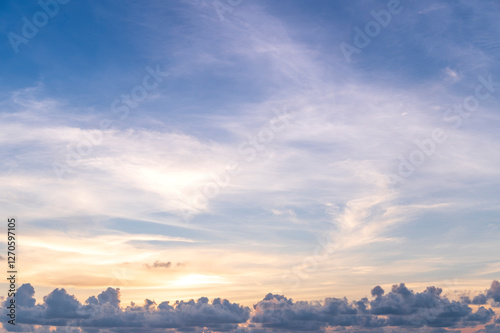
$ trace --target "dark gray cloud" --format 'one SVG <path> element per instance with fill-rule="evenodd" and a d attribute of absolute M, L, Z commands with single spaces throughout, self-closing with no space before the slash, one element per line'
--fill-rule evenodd
<path fill-rule="evenodd" d="M 476 296 L 475 296 L 472 301 L 472 304 L 481 305 L 486 304 L 487 302 L 487 296 L 483 294 L 481 294 Z"/>
<path fill-rule="evenodd" d="M 101 305 L 108 303 L 113 306 L 118 308 L 120 303 L 120 298 L 119 300 L 120 294 L 120 290 L 119 288 L 115 289 L 109 287 L 107 290 L 98 295 L 97 300 L 98 300 L 98 304 L 103 304 Z"/>
<path fill-rule="evenodd" d="M 293 331 L 318 331 L 328 326 L 352 326 L 375 327 L 381 327 L 387 324 L 385 319 L 374 316 L 368 314 L 366 306 L 368 300 L 364 300 L 356 302 L 350 302 L 345 298 L 341 299 L 337 298 L 326 298 L 324 303 L 295 302 L 281 295 L 276 295 L 268 294 L 263 300 L 254 305 L 254 313 L 251 322 L 260 324 L 263 328 L 269 328 Z"/>
<path fill-rule="evenodd" d="M 390 292 L 386 294 L 380 286 L 373 288 L 371 293 L 374 298 L 370 301 L 366 299 L 349 303 L 346 299 L 328 298 L 322 303 L 295 302 L 283 296 L 269 294 L 260 302 L 254 306 L 255 311 L 251 321 L 265 328 L 287 331 L 319 331 L 329 326 L 353 327 L 357 330 L 372 329 L 380 327 L 426 328 L 428 333 L 431 329 L 438 331 L 450 328 L 471 327 L 489 322 L 493 319 L 494 311 L 481 306 L 475 313 L 466 302 L 452 301 L 442 295 L 442 288 L 429 287 L 422 292 L 416 293 L 407 288 L 405 284 L 393 285 Z"/>
<path fill-rule="evenodd" d="M 18 296 L 16 300 L 20 306 L 27 307 L 34 307 L 36 302 L 36 299 L 32 296 L 34 296 L 35 292 L 34 288 L 29 284 L 23 284 L 22 286 L 18 288 L 16 296 Z"/>
<path fill-rule="evenodd" d="M 394 285 L 391 292 L 384 296 L 376 297 L 370 304 L 372 314 L 388 316 L 388 326 L 401 326 L 420 327 L 424 326 L 437 327 L 454 327 L 471 314 L 472 310 L 467 304 L 461 302 L 451 301 L 446 298 L 441 296 L 442 288 L 429 287 L 424 291 L 420 293 L 415 293 L 408 289 L 403 283 L 398 285 Z"/>
<path fill-rule="evenodd" d="M 249 319 L 250 309 L 224 299 L 216 298 L 211 302 L 205 297 L 196 300 L 184 301 L 178 301 L 171 305 L 167 302 L 162 302 L 158 305 L 155 301 L 146 299 L 143 305 L 139 306 L 134 304 L 124 308 L 120 307 L 120 289 L 108 288 L 97 296 L 89 297 L 83 305 L 72 295 L 68 294 L 65 289 L 56 289 L 44 297 L 42 304 L 35 304 L 34 294 L 36 290 L 29 284 L 25 284 L 19 288 L 17 296 L 18 306 L 18 323 L 23 327 L 23 331 L 34 331 L 34 327 L 28 330 L 24 324 L 37 325 L 66 326 L 75 328 L 81 328 L 86 332 L 95 332 L 95 328 L 112 330 L 116 329 L 120 332 L 165 331 L 164 329 L 174 329 L 178 331 L 191 331 L 198 332 L 200 327 L 206 327 L 211 330 L 218 331 L 231 331 L 236 329 L 239 323 L 244 323 Z"/>
<path fill-rule="evenodd" d="M 486 309 L 486 308 L 482 306 L 474 313 L 469 314 L 468 316 L 464 318 L 464 324 L 470 323 L 469 324 L 469 326 L 474 326 L 478 324 L 483 324 L 489 322 L 494 317 L 495 313 L 492 309 Z"/>
<path fill-rule="evenodd" d="M 371 294 L 372 296 L 377 297 L 381 296 L 386 292 L 379 286 L 377 286 L 372 289 Z"/>
<path fill-rule="evenodd" d="M 486 296 L 489 298 L 493 299 L 494 302 L 500 303 L 500 282 L 496 280 L 494 281 L 493 281 L 490 287 L 487 291 Z"/>
<path fill-rule="evenodd" d="M 96 296 L 91 296 L 82 304 L 64 289 L 56 289 L 43 298 L 42 303 L 36 304 L 34 288 L 29 284 L 22 285 L 17 292 L 18 322 L 17 331 L 30 332 L 46 332 L 43 327 L 54 326 L 59 327 L 58 332 L 82 333 L 183 332 L 229 332 L 246 333 L 295 332 L 293 331 L 312 332 L 336 331 L 341 332 L 375 332 L 428 333 L 452 332 L 457 329 L 487 325 L 476 332 L 481 333 L 498 332 L 500 318 L 496 317 L 494 310 L 481 305 L 475 312 L 468 304 L 483 304 L 483 299 L 477 298 L 482 295 L 495 303 L 498 296 L 499 285 L 497 281 L 493 281 L 492 285 L 485 293 L 475 297 L 472 301 L 467 296 L 458 301 L 453 301 L 442 295 L 442 288 L 428 287 L 423 292 L 413 292 L 404 283 L 393 285 L 388 294 L 378 285 L 371 290 L 372 299 L 364 298 L 352 302 L 344 298 L 325 298 L 323 302 L 294 301 L 283 295 L 268 294 L 253 306 L 253 312 L 248 308 L 224 299 L 216 298 L 211 301 L 204 296 L 196 300 L 157 303 L 156 300 L 146 299 L 142 305 L 132 303 L 128 306 L 122 306 L 120 299 L 120 288 L 108 288 Z"/>
<path fill-rule="evenodd" d="M 71 319 L 82 318 L 83 315 L 79 312 L 81 305 L 77 299 L 72 295 L 68 294 L 65 289 L 55 289 L 48 295 L 43 298 L 45 307 L 44 313 L 47 318 L 66 318 Z"/>
<path fill-rule="evenodd" d="M 493 301 L 491 305 L 495 307 L 500 307 L 500 281 L 494 280 L 491 285 L 490 288 L 483 293 L 476 296 L 472 300 L 467 296 L 462 297 L 462 301 L 468 304 L 482 305 L 487 304 L 488 300 L 492 300 Z"/>

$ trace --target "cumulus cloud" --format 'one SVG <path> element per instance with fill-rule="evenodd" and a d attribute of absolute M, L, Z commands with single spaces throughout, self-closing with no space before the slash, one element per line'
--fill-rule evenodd
<path fill-rule="evenodd" d="M 83 317 L 78 312 L 80 305 L 78 301 L 73 295 L 69 295 L 65 289 L 55 289 L 48 295 L 44 297 L 44 302 L 46 306 L 45 310 L 45 314 L 47 318 L 66 318 L 70 319 Z"/>
<path fill-rule="evenodd" d="M 371 294 L 373 296 L 379 297 L 383 295 L 384 294 L 384 290 L 379 286 L 377 286 L 372 289 Z"/>
<path fill-rule="evenodd" d="M 481 306 L 475 313 L 465 302 L 453 301 L 442 295 L 442 288 L 429 287 L 422 292 L 413 292 L 405 284 L 393 285 L 390 292 L 384 295 L 384 291 L 379 285 L 372 289 L 371 293 L 374 299 L 370 300 L 364 298 L 358 301 L 350 302 L 346 299 L 328 298 L 322 303 L 295 302 L 283 296 L 269 294 L 254 306 L 255 311 L 251 321 L 269 329 L 308 331 L 318 331 L 330 326 L 353 327 L 361 330 L 382 327 L 427 328 L 426 332 L 433 331 L 440 332 L 447 328 L 456 328 L 474 326 L 490 322 L 494 316 L 494 311 Z"/>
<path fill-rule="evenodd" d="M 251 320 L 254 323 L 259 323 L 265 328 L 288 330 L 307 331 L 316 331 L 328 326 L 349 326 L 378 327 L 385 326 L 386 322 L 383 318 L 379 318 L 368 314 L 364 305 L 368 300 L 362 300 L 359 302 L 350 302 L 345 298 L 341 299 L 337 298 L 326 298 L 323 304 L 304 302 L 293 302 L 292 300 L 280 295 L 268 294 L 263 300 L 254 305 L 255 312 Z"/>
<path fill-rule="evenodd" d="M 23 284 L 18 291 L 18 324 L 38 325 L 65 326 L 83 329 L 84 332 L 98 332 L 94 329 L 119 328 L 120 332 L 154 331 L 156 329 L 176 329 L 182 331 L 196 331 L 198 327 L 205 327 L 215 331 L 235 330 L 238 324 L 246 322 L 250 315 L 250 309 L 224 299 L 216 298 L 211 302 L 205 297 L 188 301 L 178 301 L 171 305 L 167 302 L 162 302 L 158 304 L 153 300 L 146 299 L 143 306 L 132 304 L 124 308 L 120 307 L 120 289 L 108 288 L 97 296 L 90 296 L 83 305 L 64 289 L 56 289 L 44 297 L 42 304 L 37 304 L 33 297 L 35 293 L 34 288 L 29 284 Z M 35 331 L 34 327 L 28 331 Z"/>
<path fill-rule="evenodd" d="M 492 306 L 496 307 L 500 306 L 500 283 L 498 280 L 494 280 L 489 288 L 485 292 L 475 296 L 471 301 L 469 297 L 465 296 L 462 299 L 463 302 L 469 304 L 482 305 L 487 304 L 488 301 L 491 300 L 493 301 Z"/>
<path fill-rule="evenodd" d="M 115 307 L 119 307 L 120 301 L 119 297 L 120 295 L 120 289 L 118 288 L 115 289 L 110 287 L 107 290 L 98 295 L 97 300 L 98 300 L 98 304 L 105 304 L 107 303 Z"/>
<path fill-rule="evenodd" d="M 494 280 L 491 285 L 491 287 L 487 290 L 486 294 L 487 298 L 489 298 L 493 299 L 494 302 L 499 303 L 500 303 L 500 282 L 496 280 Z"/>
<path fill-rule="evenodd" d="M 158 302 L 147 298 L 141 306 L 132 302 L 129 306 L 121 306 L 120 289 L 110 287 L 96 296 L 91 296 L 82 304 L 65 290 L 57 288 L 43 298 L 43 302 L 36 305 L 35 290 L 30 284 L 25 284 L 20 287 L 17 294 L 19 328 L 23 331 L 36 332 L 49 332 L 42 328 L 48 326 L 67 327 L 56 332 L 106 333 L 111 332 L 179 332 L 190 331 L 256 333 L 301 331 L 314 332 L 336 331 L 347 332 L 384 332 L 395 329 L 399 332 L 448 332 L 467 327 L 478 327 L 477 333 L 498 332 L 500 320 L 495 314 L 493 309 L 481 306 L 475 311 L 469 306 L 473 301 L 463 298 L 459 301 L 450 300 L 442 294 L 442 289 L 433 286 L 427 287 L 423 292 L 414 292 L 403 283 L 392 285 L 391 290 L 387 293 L 378 285 L 371 290 L 371 299 L 366 298 L 350 301 L 346 298 L 327 297 L 321 302 L 295 301 L 283 295 L 269 293 L 251 309 L 224 299 L 216 298 L 211 301 L 204 296 L 196 300 L 169 302 Z M 495 301 L 496 293 L 498 289 L 498 281 L 494 281 L 486 292 L 487 298 Z"/>
<path fill-rule="evenodd" d="M 36 299 L 32 296 L 34 296 L 35 292 L 34 288 L 29 284 L 24 284 L 20 287 L 19 287 L 16 295 L 17 299 L 18 305 L 25 307 L 34 307 L 36 302 Z"/>
<path fill-rule="evenodd" d="M 486 295 L 482 294 L 475 296 L 472 301 L 472 304 L 486 304 L 487 300 L 487 299 Z"/>

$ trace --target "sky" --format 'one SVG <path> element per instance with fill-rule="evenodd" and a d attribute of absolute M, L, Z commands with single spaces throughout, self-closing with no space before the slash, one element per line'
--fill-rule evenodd
<path fill-rule="evenodd" d="M 494 0 L 424 1 L 233 0 L 119 1 L 22 0 L 0 2 L 0 183 L 0 208 L 4 219 L 16 217 L 18 326 L 6 323 L 8 282 L 0 283 L 3 331 L 25 332 L 295 332 L 500 332 L 500 242 L 500 115 L 498 109 L 500 101 L 500 3 Z M 7 270 L 7 221 L 2 228 L 0 264 Z"/>

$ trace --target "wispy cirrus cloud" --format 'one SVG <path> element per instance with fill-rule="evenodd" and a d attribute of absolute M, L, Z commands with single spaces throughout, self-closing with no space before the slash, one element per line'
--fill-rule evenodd
<path fill-rule="evenodd" d="M 342 24 L 355 25 L 368 10 L 361 1 L 349 9 L 338 4 L 324 12 L 339 20 L 332 25 L 297 19 L 278 4 L 244 2 L 222 22 L 211 8 L 152 2 L 146 5 L 131 1 L 120 20 L 132 46 L 128 50 L 146 63 L 119 72 L 107 71 L 89 76 L 79 73 L 93 94 L 76 85 L 69 95 L 55 93 L 47 78 L 30 88 L 12 89 L 2 102 L 0 133 L 3 159 L 1 209 L 23 216 L 31 231 L 26 234 L 26 261 L 34 263 L 26 271 L 35 285 L 96 287 L 108 285 L 115 269 L 128 268 L 127 282 L 138 296 L 141 288 L 154 288 L 160 276 L 143 266 L 157 261 L 190 262 L 185 268 L 177 267 L 155 287 L 162 288 L 186 276 L 209 276 L 227 281 L 217 290 L 253 303 L 259 290 L 284 290 L 282 274 L 312 256 L 321 236 L 328 235 L 335 250 L 290 296 L 310 299 L 328 291 L 372 285 L 375 273 L 385 281 L 394 273 L 408 278 L 407 282 L 440 281 L 454 277 L 476 281 L 493 278 L 490 263 L 498 231 L 493 216 L 498 213 L 498 124 L 496 92 L 456 129 L 443 115 L 447 109 L 474 92 L 478 75 L 490 75 L 498 82 L 494 33 L 497 28 L 494 11 L 488 12 L 487 5 L 412 3 L 354 64 L 346 66 L 336 44 L 351 32 L 340 28 Z M 160 87 L 122 120 L 110 110 L 111 102 L 141 82 L 146 64 L 163 63 L 170 73 Z M 391 186 L 388 177 L 397 167 L 436 127 L 444 129 L 449 137 L 401 187 Z M 249 141 L 283 108 L 291 115 L 288 126 L 277 134 L 249 163 L 238 148 Z M 241 170 L 216 197 L 193 203 L 201 191 L 234 160 L 240 161 Z M 97 141 L 88 154 L 78 154 L 78 146 L 90 137 Z M 94 9 L 98 17 L 112 18 L 119 13 L 105 10 L 107 3 Z M 475 261 L 483 268 L 464 273 L 456 269 L 462 262 L 470 266 Z M 69 167 L 60 181 L 53 169 L 56 162 Z M 113 129 L 102 130 L 98 123 L 108 117 L 113 119 Z M 56 258 L 52 271 L 44 264 L 49 254 Z M 404 258 L 421 269 L 413 275 Z M 84 267 L 93 267 L 97 272 L 81 277 Z M 234 288 L 248 288 L 248 293 L 242 297 Z M 373 272 L 374 265 L 386 268 L 386 273 Z M 457 224 L 466 231 L 451 235 Z M 485 26 L 487 33 L 469 33 Z M 50 236 L 47 229 L 63 230 Z M 341 19 L 346 11 L 356 16 Z M 78 99 L 85 91 L 87 103 Z M 299 11 L 297 4 L 287 9 Z M 97 253 L 108 253 L 97 260 Z M 272 212 L 294 212 L 280 215 Z"/>

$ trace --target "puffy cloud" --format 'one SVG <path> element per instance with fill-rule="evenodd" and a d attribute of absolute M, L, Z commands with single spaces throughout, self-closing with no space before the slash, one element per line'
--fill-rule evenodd
<path fill-rule="evenodd" d="M 472 304 L 481 305 L 486 304 L 487 300 L 487 296 L 483 294 L 481 294 L 476 296 L 475 296 L 472 301 Z"/>
<path fill-rule="evenodd" d="M 383 295 L 385 291 L 379 286 L 377 286 L 372 289 L 371 294 L 373 296 L 379 297 Z"/>
<path fill-rule="evenodd" d="M 46 306 L 45 314 L 47 318 L 67 318 L 69 319 L 80 318 L 83 316 L 77 312 L 81 306 L 78 301 L 74 296 L 67 293 L 65 289 L 55 289 L 48 295 L 44 297 L 44 301 Z"/>
<path fill-rule="evenodd" d="M 434 287 L 429 287 L 421 293 L 415 293 L 409 289 L 403 284 L 393 286 L 392 291 L 385 296 L 378 297 L 371 302 L 371 313 L 379 315 L 388 315 L 388 326 L 405 326 L 420 327 L 424 326 L 437 327 L 450 327 L 459 326 L 461 321 L 465 319 L 473 311 L 467 304 L 455 301 L 451 301 L 441 295 L 443 289 Z M 487 320 L 479 315 L 473 319 L 480 321 L 481 318 Z"/>
<path fill-rule="evenodd" d="M 65 289 L 56 289 L 43 298 L 43 304 L 37 304 L 34 297 L 35 291 L 31 284 L 23 284 L 18 290 L 16 294 L 17 305 L 17 323 L 21 324 L 40 325 L 66 326 L 72 323 L 75 323 L 82 319 L 88 318 L 89 314 L 85 313 L 84 309 L 79 302 L 73 295 L 69 295 Z M 23 325 L 19 325 L 22 331 L 31 331 L 34 329 L 28 329 Z"/>
<path fill-rule="evenodd" d="M 251 320 L 254 323 L 259 323 L 262 327 L 268 328 L 288 330 L 309 331 L 319 330 L 327 326 L 353 326 L 376 327 L 384 326 L 387 322 L 382 318 L 377 318 L 376 316 L 366 315 L 366 306 L 364 300 L 350 303 L 346 298 L 341 299 L 337 298 L 326 298 L 323 304 L 304 302 L 295 302 L 283 296 L 268 294 L 263 300 L 254 305 L 255 312 Z"/>
<path fill-rule="evenodd" d="M 120 289 L 118 288 L 115 289 L 110 287 L 107 290 L 98 295 L 97 299 L 98 299 L 99 304 L 104 304 L 108 303 L 115 307 L 119 307 L 120 301 L 119 297 L 120 295 Z"/>
<path fill-rule="evenodd" d="M 486 296 L 489 298 L 493 299 L 495 302 L 499 303 L 500 301 L 500 283 L 498 280 L 494 280 L 491 285 L 487 292 Z"/>
<path fill-rule="evenodd" d="M 20 287 L 19 287 L 16 295 L 18 304 L 19 306 L 30 307 L 34 307 L 36 302 L 36 299 L 32 296 L 34 296 L 35 292 L 34 288 L 28 283 L 29 284 L 24 284 Z"/>
<path fill-rule="evenodd" d="M 270 328 L 306 331 L 316 331 L 327 325 L 324 321 L 319 320 L 320 313 L 322 308 L 320 305 L 312 305 L 306 302 L 302 302 L 294 303 L 292 300 L 280 295 L 267 294 L 263 300 L 254 305 L 255 312 L 251 320 L 252 322 L 262 324 L 263 327 Z"/>
<path fill-rule="evenodd" d="M 29 284 L 22 285 L 18 291 L 18 321 L 23 331 L 42 332 L 45 326 L 67 327 L 62 332 L 102 333 L 147 331 L 152 332 L 188 332 L 192 331 L 258 333 L 300 331 L 315 332 L 333 331 L 348 332 L 389 332 L 393 330 L 406 333 L 417 332 L 448 332 L 452 329 L 485 325 L 478 333 L 498 332 L 499 317 L 493 324 L 495 313 L 492 309 L 481 306 L 474 312 L 469 306 L 473 301 L 466 297 L 459 301 L 453 301 L 442 295 L 442 288 L 428 287 L 423 292 L 414 292 L 403 283 L 392 285 L 391 291 L 387 293 L 378 285 L 371 290 L 372 299 L 364 298 L 352 302 L 344 298 L 325 298 L 323 302 L 294 301 L 284 295 L 268 294 L 253 306 L 253 312 L 249 308 L 217 297 L 211 301 L 204 296 L 196 300 L 157 303 L 155 300 L 146 299 L 142 305 L 132 304 L 126 307 L 120 307 L 120 289 L 108 288 L 96 296 L 91 296 L 82 304 L 64 289 L 56 289 L 44 297 L 42 304 L 36 304 L 34 288 Z M 485 296 L 495 300 L 499 282 L 494 281 Z"/>
<path fill-rule="evenodd" d="M 495 313 L 492 309 L 486 309 L 486 308 L 482 306 L 474 313 L 469 314 L 464 320 L 466 322 L 471 322 L 471 325 L 482 324 L 489 322 L 493 317 Z"/>
<path fill-rule="evenodd" d="M 493 306 L 500 306 L 500 283 L 498 280 L 494 280 L 491 285 L 489 289 L 485 291 L 485 293 L 477 295 L 470 301 L 469 297 L 463 297 L 463 301 L 469 303 L 467 304 L 483 305 L 487 303 L 489 299 L 493 299 Z"/>
<path fill-rule="evenodd" d="M 97 328 L 116 330 L 117 328 L 121 332 L 151 331 L 169 329 L 176 329 L 180 331 L 199 331 L 199 327 L 206 327 L 215 331 L 230 331 L 236 329 L 239 323 L 244 323 L 249 319 L 250 309 L 224 299 L 216 298 L 210 303 L 206 297 L 188 301 L 178 301 L 171 305 L 167 302 L 163 302 L 158 305 L 154 300 L 146 299 L 143 306 L 137 306 L 133 304 L 125 308 L 120 308 L 120 289 L 108 288 L 97 296 L 90 296 L 83 305 L 72 295 L 68 294 L 65 289 L 56 289 L 43 298 L 43 303 L 36 305 L 36 301 L 33 297 L 34 289 L 29 283 L 19 287 L 18 299 L 19 311 L 18 322 L 23 327 L 23 331 L 35 331 L 35 327 L 25 329 L 31 325 L 44 325 L 72 327 L 76 329 L 83 328 L 85 332 L 98 332 Z M 27 326 L 22 324 L 31 324 Z"/>
<path fill-rule="evenodd" d="M 384 295 L 384 290 L 379 286 L 372 289 L 371 293 L 374 299 L 370 301 L 364 299 L 354 302 L 348 302 L 347 299 L 327 298 L 323 304 L 303 302 L 295 302 L 283 296 L 269 294 L 260 302 L 254 306 L 255 311 L 251 321 L 265 328 L 287 330 L 320 330 L 330 326 L 354 327 L 362 331 L 366 328 L 388 327 L 425 328 L 440 331 L 440 328 L 449 328 L 473 326 L 488 323 L 494 317 L 494 311 L 481 306 L 475 313 L 465 302 L 452 301 L 442 295 L 442 288 L 429 287 L 422 292 L 416 293 L 409 289 L 405 284 L 393 285 L 390 292 Z"/>

